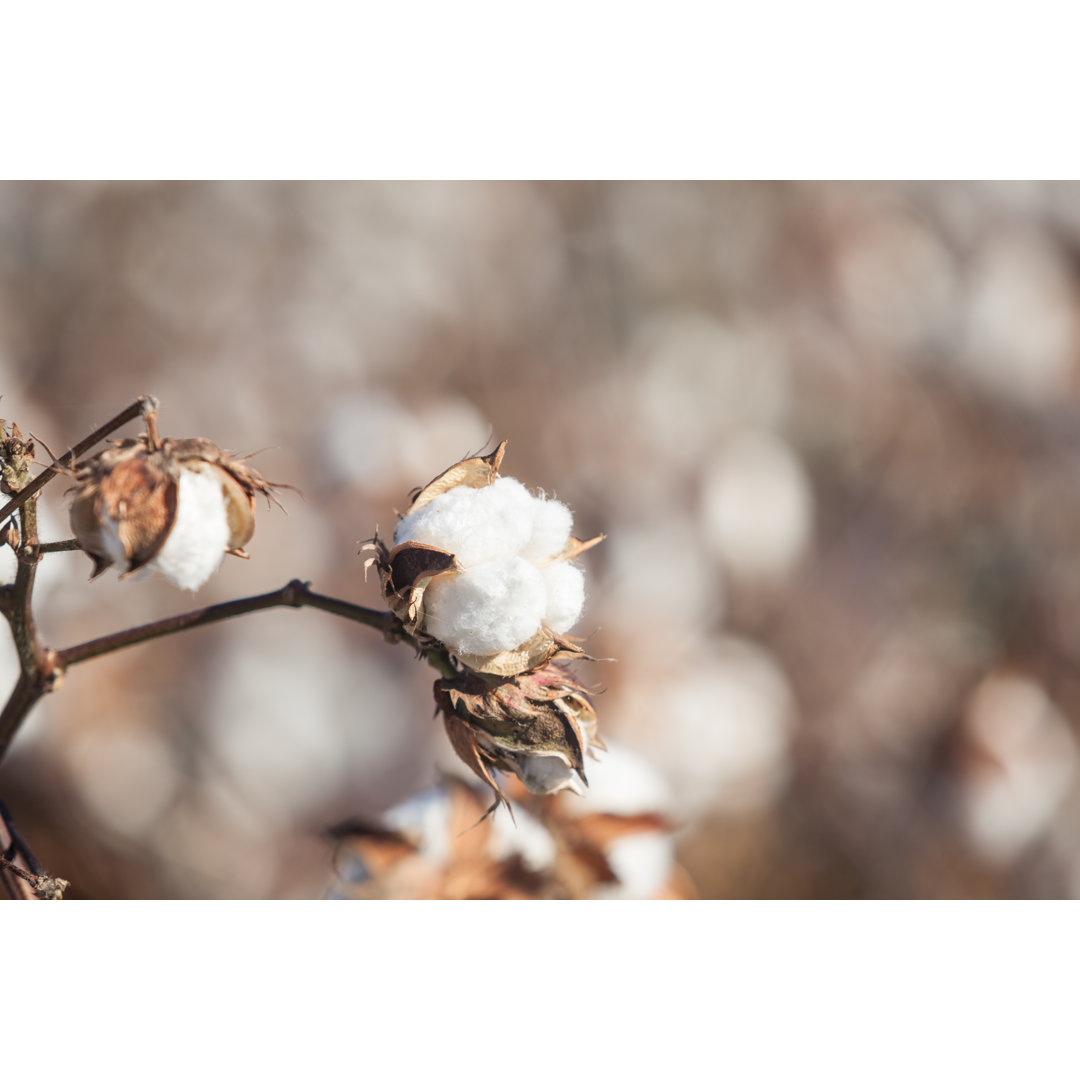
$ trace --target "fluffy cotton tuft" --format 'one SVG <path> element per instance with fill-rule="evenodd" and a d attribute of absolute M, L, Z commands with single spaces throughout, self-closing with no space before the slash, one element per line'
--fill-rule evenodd
<path fill-rule="evenodd" d="M 536 564 L 555 557 L 564 550 L 571 534 L 572 516 L 568 507 L 559 501 L 542 498 L 534 498 L 532 508 L 533 514 L 532 531 L 524 549 L 519 554 Z"/>
<path fill-rule="evenodd" d="M 565 633 L 579 620 L 584 603 L 584 574 L 580 568 L 565 562 L 557 562 L 545 567 L 541 572 L 547 595 L 547 599 L 543 620 L 545 624 L 557 633 Z"/>
<path fill-rule="evenodd" d="M 221 481 L 211 469 L 205 472 L 182 468 L 180 472 L 177 497 L 177 514 L 172 530 L 158 555 L 149 564 L 177 587 L 196 591 L 219 567 L 228 544 L 230 533 Z"/>
<path fill-rule="evenodd" d="M 428 586 L 424 596 L 425 630 L 460 654 L 483 656 L 517 648 L 535 636 L 543 624 L 559 635 L 568 632 L 581 616 L 584 600 L 584 575 L 579 568 L 557 559 L 569 543 L 573 521 L 569 508 L 556 500 L 533 495 L 516 479 L 502 476 L 483 488 L 456 486 L 401 519 L 394 534 L 395 545 L 414 541 L 453 553 L 465 572 L 437 579 Z"/>
<path fill-rule="evenodd" d="M 437 579 L 428 586 L 424 599 L 426 629 L 458 653 L 483 655 L 515 648 L 531 638 L 538 631 L 547 603 L 547 595 L 540 571 L 525 559 L 514 559 L 476 565 L 460 574 Z"/>
<path fill-rule="evenodd" d="M 530 539 L 533 529 L 533 498 L 518 480 L 501 476 L 492 485 L 481 488 L 459 486 L 443 494 L 401 520 L 395 533 L 395 544 L 412 541 L 437 547 L 454 553 L 462 565 L 468 567 L 484 562 L 517 555 Z"/>

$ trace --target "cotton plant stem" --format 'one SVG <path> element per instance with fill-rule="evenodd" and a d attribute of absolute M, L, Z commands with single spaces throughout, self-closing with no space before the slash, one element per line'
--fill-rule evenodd
<path fill-rule="evenodd" d="M 72 466 L 87 451 L 125 424 L 140 417 L 152 417 L 158 406 L 157 398 L 144 394 L 123 411 L 93 432 L 48 467 L 35 479 L 11 498 L 0 510 L 0 521 L 4 520 L 41 490 L 50 480 Z"/>
<path fill-rule="evenodd" d="M 45 554 L 57 552 L 74 551 L 79 551 L 84 550 L 76 538 L 67 540 L 48 542 L 39 544 L 37 549 L 40 554 Z"/>
<path fill-rule="evenodd" d="M 129 646 L 256 611 L 277 607 L 315 607 L 373 627 L 390 636 L 401 637 L 406 635 L 396 632 L 397 620 L 391 613 L 373 610 L 312 592 L 307 584 L 295 579 L 276 591 L 214 605 L 104 636 L 58 651 L 55 655 L 55 664 L 61 671 L 70 666 Z"/>
<path fill-rule="evenodd" d="M 18 507 L 20 540 L 16 556 L 18 560 L 14 584 L 0 588 L 0 611 L 8 621 L 19 659 L 20 673 L 15 686 L 0 715 L 0 758 L 24 718 L 36 702 L 53 684 L 53 673 L 49 652 L 42 642 L 37 631 L 32 610 L 32 597 L 37 568 L 41 556 L 37 549 L 37 500 L 31 500 Z M 30 483 L 28 456 L 23 454 L 24 446 L 20 446 L 3 471 L 11 489 L 22 494 Z"/>
<path fill-rule="evenodd" d="M 397 618 L 388 611 L 379 611 L 313 592 L 307 583 L 294 579 L 280 589 L 267 593 L 222 603 L 99 637 L 58 651 L 46 650 L 34 672 L 23 672 L 0 716 L 0 761 L 22 721 L 36 702 L 58 682 L 68 667 L 137 644 L 261 610 L 279 607 L 313 607 L 380 630 L 390 641 L 410 642 L 442 675 L 453 677 L 457 672 L 448 654 L 442 650 L 423 647 L 403 629 Z"/>
<path fill-rule="evenodd" d="M 5 804 L 0 799 L 0 882 L 10 897 L 14 899 L 59 899 L 69 882 L 51 877 L 34 855 L 19 832 Z"/>
<path fill-rule="evenodd" d="M 53 653 L 50 660 L 57 672 L 62 672 L 72 665 L 146 641 L 261 610 L 278 607 L 312 607 L 380 630 L 390 640 L 408 642 L 424 654 L 433 667 L 446 675 L 456 675 L 457 671 L 449 657 L 443 650 L 425 648 L 403 629 L 399 621 L 391 612 L 371 609 L 312 591 L 307 583 L 294 579 L 280 589 L 267 593 L 214 605 L 94 639 Z M 4 749 L 0 743 L 0 756 Z"/>

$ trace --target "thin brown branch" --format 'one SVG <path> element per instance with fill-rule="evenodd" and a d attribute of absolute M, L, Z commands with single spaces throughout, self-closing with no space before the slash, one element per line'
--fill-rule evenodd
<path fill-rule="evenodd" d="M 10 897 L 14 899 L 61 899 L 64 890 L 70 883 L 63 879 L 53 877 L 46 872 L 20 834 L 5 804 L 0 799 L 0 879 Z"/>
<path fill-rule="evenodd" d="M 37 549 L 39 553 L 44 554 L 55 552 L 74 551 L 79 551 L 83 550 L 78 540 L 73 538 L 68 540 L 50 542 L 39 544 Z"/>
<path fill-rule="evenodd" d="M 315 607 L 376 628 L 389 636 L 406 637 L 395 617 L 389 611 L 378 611 L 315 593 L 304 582 L 293 580 L 280 589 L 273 592 L 222 603 L 104 636 L 58 651 L 53 661 L 60 671 L 74 664 L 139 643 L 252 612 L 275 607 Z"/>
<path fill-rule="evenodd" d="M 38 492 L 53 478 L 72 466 L 88 450 L 130 421 L 154 412 L 158 406 L 157 398 L 144 394 L 119 414 L 97 429 L 55 461 L 30 483 L 11 498 L 0 510 L 0 521 L 4 520 Z"/>

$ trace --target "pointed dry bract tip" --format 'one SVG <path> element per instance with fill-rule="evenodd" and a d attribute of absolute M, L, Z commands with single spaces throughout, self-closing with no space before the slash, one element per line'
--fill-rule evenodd
<path fill-rule="evenodd" d="M 491 485 L 497 478 L 508 440 L 503 440 L 490 455 L 468 458 L 455 464 L 428 483 L 414 496 L 411 502 L 409 513 L 415 512 L 437 497 L 456 487 L 462 486 L 480 488 Z"/>
<path fill-rule="evenodd" d="M 146 435 L 121 441 L 78 466 L 68 514 L 75 537 L 94 563 L 93 578 L 114 564 L 126 575 L 149 566 L 180 587 L 195 591 L 217 570 L 226 551 L 244 556 L 243 547 L 254 533 L 254 497 L 257 491 L 273 499 L 272 486 L 251 468 L 206 439 L 163 440 L 155 449 Z"/>

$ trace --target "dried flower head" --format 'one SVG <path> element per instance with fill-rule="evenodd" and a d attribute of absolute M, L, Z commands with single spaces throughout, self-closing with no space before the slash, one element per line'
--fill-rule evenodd
<path fill-rule="evenodd" d="M 505 441 L 492 454 L 460 461 L 420 490 L 397 526 L 392 550 L 376 538 L 374 545 L 386 602 L 410 633 L 445 645 L 468 669 L 506 677 L 534 669 L 560 656 L 580 655 L 581 650 L 564 636 L 579 618 L 584 601 L 584 577 L 572 561 L 603 538 L 583 542 L 571 536 L 572 514 L 563 503 L 530 493 L 517 479 L 499 476 Z"/>
<path fill-rule="evenodd" d="M 181 588 L 196 590 L 217 570 L 225 553 L 246 557 L 243 548 L 254 533 L 254 496 L 257 491 L 274 500 L 272 488 L 257 471 L 204 438 L 166 439 L 155 445 L 144 435 L 118 443 L 78 466 L 70 507 L 70 522 L 77 540 L 94 562 L 93 578 L 115 563 L 125 576 L 147 566 Z"/>
<path fill-rule="evenodd" d="M 493 808 L 506 801 L 490 771 L 496 769 L 516 774 L 531 793 L 547 795 L 568 789 L 582 795 L 586 786 L 583 757 L 603 745 L 597 734 L 597 716 L 584 686 L 565 666 L 551 663 L 508 679 L 466 672 L 453 679 L 438 679 L 433 690 L 455 753 L 496 793 Z"/>

